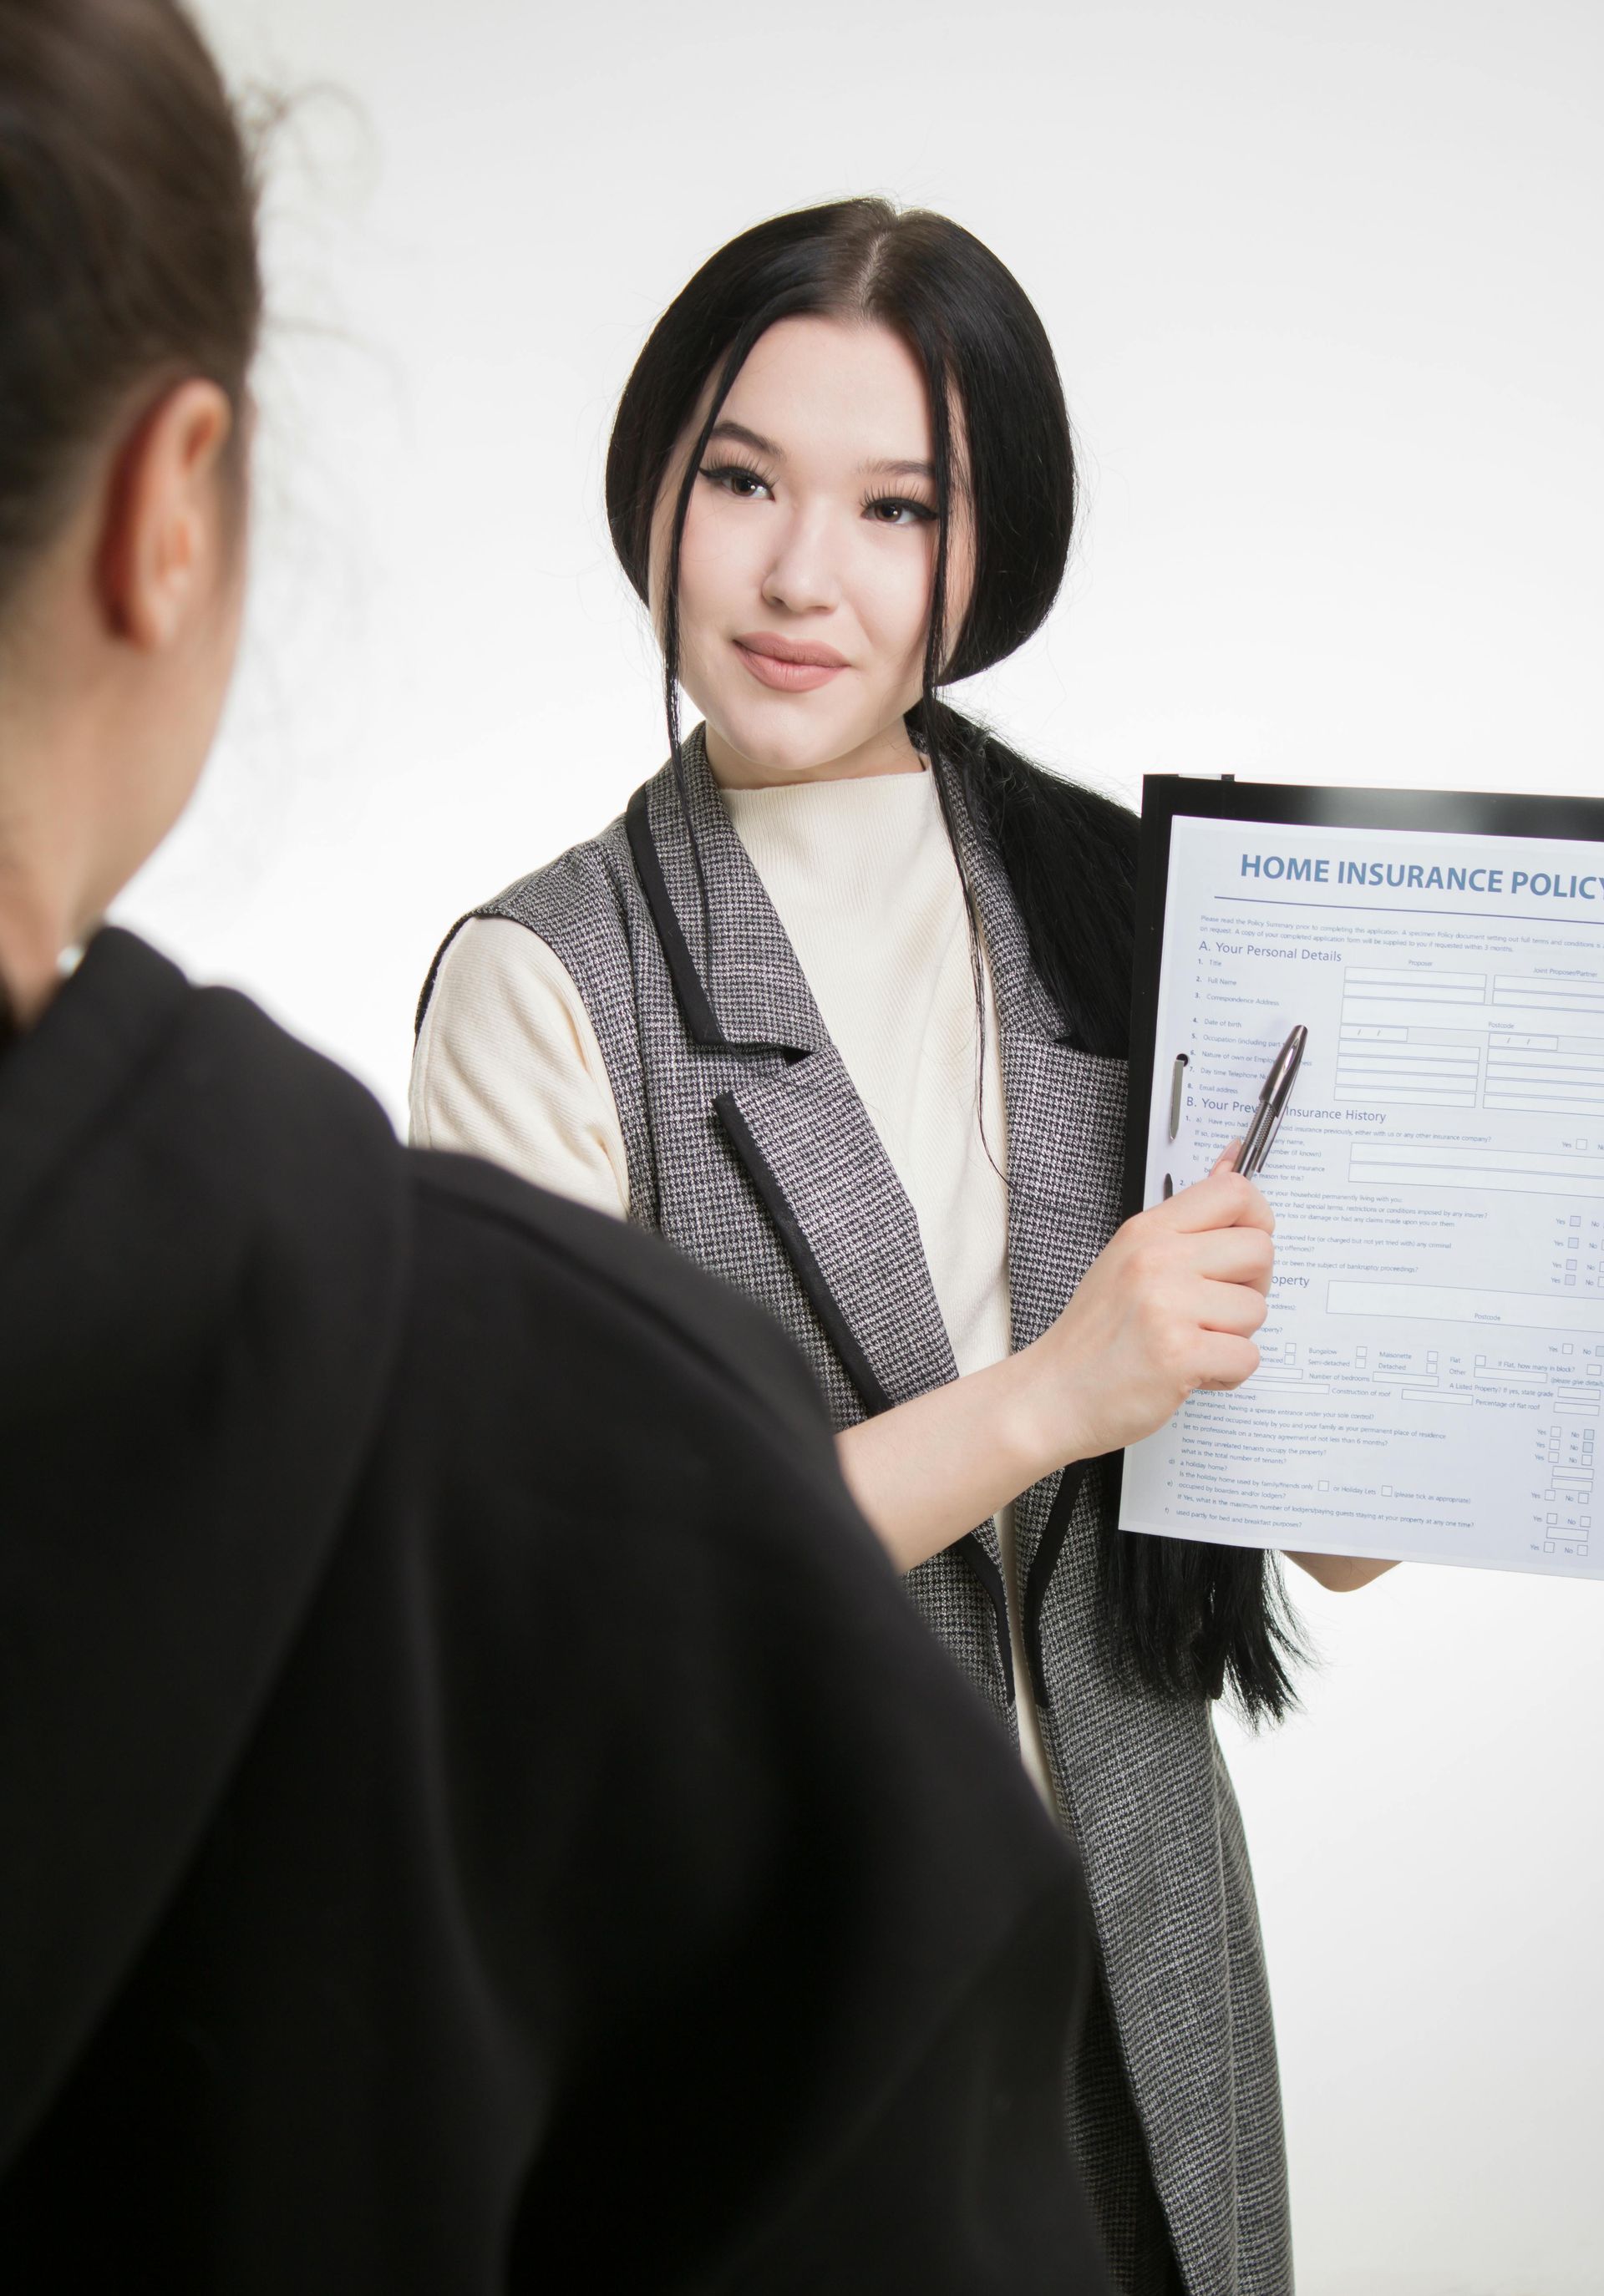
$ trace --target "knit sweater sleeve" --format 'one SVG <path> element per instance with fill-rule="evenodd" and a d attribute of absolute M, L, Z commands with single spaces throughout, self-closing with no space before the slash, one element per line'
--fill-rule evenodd
<path fill-rule="evenodd" d="M 410 1086 L 411 1138 L 415 1146 L 481 1155 L 558 1194 L 621 1218 L 629 1212 L 629 1179 L 625 1144 L 603 1054 L 579 988 L 549 945 L 520 923 L 506 918 L 473 918 L 462 926 L 442 959 L 415 1047 Z"/>

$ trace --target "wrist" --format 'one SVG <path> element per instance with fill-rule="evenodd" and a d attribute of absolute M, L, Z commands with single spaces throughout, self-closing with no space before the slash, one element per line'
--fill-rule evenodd
<path fill-rule="evenodd" d="M 1004 1406 L 999 1432 L 1015 1463 L 1020 1492 L 1094 1448 L 1089 1439 L 1076 1396 L 1067 1390 L 1061 1365 L 1056 1365 L 1039 1341 L 1012 1355 L 999 1369 L 1008 1373 Z"/>

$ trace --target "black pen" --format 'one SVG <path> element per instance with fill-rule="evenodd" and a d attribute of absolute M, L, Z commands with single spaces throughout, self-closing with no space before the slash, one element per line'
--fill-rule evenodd
<path fill-rule="evenodd" d="M 1284 1113 L 1307 1043 L 1307 1028 L 1301 1024 L 1292 1029 L 1271 1069 L 1232 1168 L 1252 1178 L 1263 1168 Z"/>

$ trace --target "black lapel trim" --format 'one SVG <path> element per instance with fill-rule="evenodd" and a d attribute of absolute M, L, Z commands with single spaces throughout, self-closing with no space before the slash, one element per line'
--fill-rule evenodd
<path fill-rule="evenodd" d="M 713 1104 L 733 1147 L 791 1259 L 803 1290 L 870 1417 L 893 1406 L 846 1319 L 779 1183 L 755 1139 L 732 1093 L 719 1094 Z M 973 1531 L 955 1545 L 978 1579 L 992 1608 L 1000 1664 L 1010 1705 L 1015 1702 L 1016 1689 L 1006 1589 L 1002 1573 Z"/>
<path fill-rule="evenodd" d="M 991 1605 L 1001 1666 L 1009 1705 L 1016 1703 L 1016 1692 L 1005 1580 L 1000 1570 L 973 1531 L 957 1543 L 957 1551 L 962 1554 L 980 1583 Z"/>
<path fill-rule="evenodd" d="M 780 1185 L 751 1130 L 732 1093 L 725 1092 L 716 1096 L 713 1106 L 745 1171 L 789 1254 L 804 1291 L 862 1402 L 867 1414 L 874 1416 L 892 1407 L 891 1401 L 845 1317 Z"/>
<path fill-rule="evenodd" d="M 626 836 L 640 885 L 668 965 L 674 991 L 687 1027 L 694 1041 L 710 1048 L 730 1052 L 745 1050 L 727 1038 L 685 939 L 662 872 L 649 822 L 650 783 L 638 788 L 629 800 L 625 816 Z M 461 928 L 473 918 L 488 913 L 479 909 L 458 920 L 437 951 L 421 994 L 415 1016 L 415 1036 L 421 1030 L 443 959 Z"/>
<path fill-rule="evenodd" d="M 649 823 L 650 783 L 635 791 L 626 810 L 626 835 L 642 890 L 653 919 L 687 1030 L 697 1044 L 720 1050 L 736 1050 L 725 1034 L 686 941 L 662 872 Z"/>
<path fill-rule="evenodd" d="M 1034 1693 L 1039 1705 L 1045 1708 L 1049 1704 L 1041 1642 L 1041 1615 L 1046 1594 L 1057 1567 L 1073 1514 L 1092 1461 L 1083 1460 L 1071 1463 L 1062 1474 L 1029 1575 L 1024 1600 L 1024 1639 Z"/>

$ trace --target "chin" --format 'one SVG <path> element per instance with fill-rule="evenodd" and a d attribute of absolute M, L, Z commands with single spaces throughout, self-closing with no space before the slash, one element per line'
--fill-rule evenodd
<path fill-rule="evenodd" d="M 743 700 L 725 708 L 720 695 L 704 713 L 727 744 L 760 773 L 794 775 L 825 769 L 872 739 L 877 727 L 844 719 L 841 713 L 808 708 L 814 695 L 777 696 L 772 703 L 761 702 L 755 707 Z"/>

